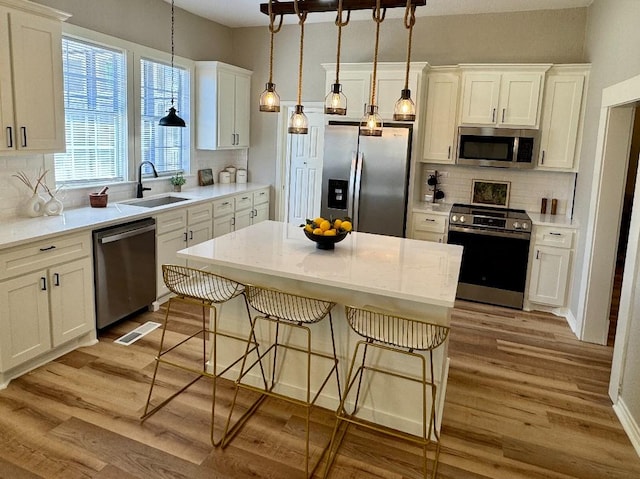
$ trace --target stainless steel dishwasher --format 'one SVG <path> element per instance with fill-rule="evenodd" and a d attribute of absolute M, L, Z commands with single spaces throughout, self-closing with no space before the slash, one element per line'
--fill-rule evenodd
<path fill-rule="evenodd" d="M 102 329 L 131 314 L 148 307 L 156 300 L 156 264 L 155 219 L 149 218 L 94 231 L 93 236 L 96 315 L 97 328 Z"/>

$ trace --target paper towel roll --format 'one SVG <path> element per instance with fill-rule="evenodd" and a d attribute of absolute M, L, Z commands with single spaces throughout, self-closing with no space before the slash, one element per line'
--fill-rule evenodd
<path fill-rule="evenodd" d="M 227 171 L 221 171 L 219 174 L 219 183 L 223 184 L 227 184 L 231 183 L 231 174 Z"/>

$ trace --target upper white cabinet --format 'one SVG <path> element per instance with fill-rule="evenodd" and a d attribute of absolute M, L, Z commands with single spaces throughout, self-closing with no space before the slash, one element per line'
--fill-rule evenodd
<path fill-rule="evenodd" d="M 196 100 L 197 108 L 196 148 L 211 150 L 248 148 L 250 139 L 250 89 L 251 71 L 219 62 L 212 61 L 196 62 L 196 83 L 197 95 Z"/>
<path fill-rule="evenodd" d="M 347 113 L 346 118 L 359 120 L 363 117 L 366 105 L 370 103 L 372 88 L 372 72 L 373 64 L 369 63 L 340 64 L 340 82 L 347 100 Z M 392 119 L 395 105 L 401 94 L 405 81 L 406 63 L 387 62 L 389 63 L 378 63 L 376 78 L 376 101 L 380 116 L 385 120 Z M 410 67 L 409 86 L 412 98 L 416 104 L 417 111 L 420 107 L 420 85 L 422 74 L 427 64 L 419 62 L 412 62 Z M 325 91 L 329 92 L 331 85 L 335 83 L 336 64 L 322 64 L 326 71 Z M 341 118 L 336 116 L 335 119 Z"/>
<path fill-rule="evenodd" d="M 540 146 L 537 168 L 542 169 L 565 170 L 577 170 L 579 154 L 580 137 L 585 104 L 583 98 L 586 87 L 589 69 L 589 65 L 559 65 L 552 68 L 547 75 L 542 113 Z"/>
<path fill-rule="evenodd" d="M 17 1 L 0 0 L 0 120 L 2 129 L 0 144 L 0 153 L 14 153 L 18 151 L 39 153 L 46 152 L 59 152 L 65 150 L 63 85 L 61 42 L 61 22 L 69 16 L 35 4 Z"/>
<path fill-rule="evenodd" d="M 466 125 L 480 125 L 498 127 L 537 128 L 539 124 L 538 114 L 540 106 L 545 73 L 552 65 L 511 65 L 507 68 L 503 65 L 496 65 L 492 67 L 485 65 L 462 65 L 462 91 L 460 123 Z"/>
<path fill-rule="evenodd" d="M 454 71 L 447 71 L 434 68 L 427 74 L 425 119 L 423 157 L 425 161 L 441 163 L 455 163 L 455 147 L 459 85 L 459 74 Z"/>

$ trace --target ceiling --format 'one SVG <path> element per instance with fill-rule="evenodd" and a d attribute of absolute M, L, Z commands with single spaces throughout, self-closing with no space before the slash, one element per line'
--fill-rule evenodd
<path fill-rule="evenodd" d="M 427 4 L 416 9 L 416 16 L 432 16 L 521 11 L 585 7 L 591 4 L 594 0 L 427 0 Z M 267 22 L 267 16 L 259 12 L 259 5 L 268 0 L 175 0 L 175 6 L 230 27 L 266 26 Z M 313 13 L 308 16 L 307 22 L 333 22 L 335 18 L 335 13 Z M 405 9 L 397 8 L 387 12 L 387 18 L 399 18 L 403 16 Z M 359 20 L 369 19 L 371 14 L 367 11 L 359 11 L 352 14 L 352 19 Z M 290 15 L 285 19 L 285 23 L 296 23 L 297 19 L 294 15 Z M 166 0 L 169 4 L 172 0 Z"/>

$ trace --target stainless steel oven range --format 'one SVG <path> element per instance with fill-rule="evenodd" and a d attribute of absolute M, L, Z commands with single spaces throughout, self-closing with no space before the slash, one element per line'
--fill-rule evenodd
<path fill-rule="evenodd" d="M 485 206 L 454 204 L 451 210 L 449 221 L 448 243 L 464 246 L 457 298 L 491 304 L 522 309 L 523 303 L 530 241 L 531 221 L 525 211 Z"/>

